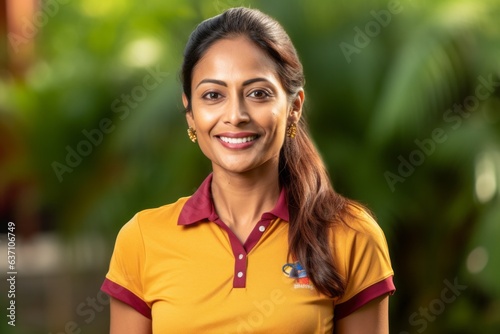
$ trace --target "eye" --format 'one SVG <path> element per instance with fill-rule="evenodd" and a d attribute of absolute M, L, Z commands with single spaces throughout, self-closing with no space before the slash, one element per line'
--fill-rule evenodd
<path fill-rule="evenodd" d="M 265 99 L 271 96 L 271 94 L 264 90 L 262 90 L 258 89 L 260 90 L 255 90 L 253 91 L 247 96 L 258 99 Z"/>
<path fill-rule="evenodd" d="M 222 96 L 220 93 L 214 92 L 209 92 L 202 96 L 204 97 L 201 98 L 208 100 L 212 100 L 214 101 L 219 99 L 223 97 Z"/>

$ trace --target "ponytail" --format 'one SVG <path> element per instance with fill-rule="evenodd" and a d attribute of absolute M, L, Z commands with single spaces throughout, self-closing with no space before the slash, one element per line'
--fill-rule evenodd
<path fill-rule="evenodd" d="M 339 273 L 333 259 L 331 246 L 329 242 L 330 230 L 333 223 L 342 221 L 341 216 L 348 204 L 346 199 L 335 192 L 332 186 L 326 169 L 319 154 L 309 136 L 305 122 L 302 117 L 297 128 L 297 136 L 293 139 L 287 138 L 280 154 L 279 169 L 280 183 L 287 188 L 287 198 L 290 215 L 289 230 L 289 256 L 299 262 L 306 271 L 315 288 L 320 292 L 330 297 L 339 297 L 344 293 L 345 287 L 344 279 Z"/>
<path fill-rule="evenodd" d="M 316 289 L 327 296 L 334 297 L 341 296 L 345 289 L 345 282 L 339 273 L 333 260 L 329 237 L 332 224 L 342 223 L 344 216 L 349 213 L 348 206 L 350 202 L 335 192 L 332 187 L 325 167 L 308 134 L 303 117 L 298 124 L 296 138 L 287 138 L 280 152 L 279 171 L 280 184 L 287 188 L 287 198 L 290 212 L 289 233 L 289 257 L 294 258 L 304 267 Z M 242 35 L 247 37 L 268 54 L 275 61 L 277 73 L 290 99 L 304 86 L 305 82 L 302 65 L 290 39 L 281 25 L 274 19 L 257 10 L 239 7 L 229 9 L 221 14 L 201 22 L 191 34 L 185 49 L 181 75 L 184 93 L 189 101 L 191 100 L 192 73 L 195 66 L 212 44 L 221 39 Z"/>

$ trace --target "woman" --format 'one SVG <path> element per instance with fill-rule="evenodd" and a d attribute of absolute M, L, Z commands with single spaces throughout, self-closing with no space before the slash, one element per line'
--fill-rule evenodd
<path fill-rule="evenodd" d="M 191 35 L 185 50 L 182 70 L 183 94 L 189 137 L 212 162 L 213 172 L 191 197 L 179 199 L 176 203 L 138 213 L 119 233 L 108 273 L 102 289 L 111 296 L 111 333 L 331 333 L 334 328 L 337 333 L 388 333 L 388 295 L 393 293 L 392 271 L 385 238 L 380 228 L 361 206 L 334 192 L 320 157 L 310 139 L 301 115 L 305 97 L 302 66 L 287 34 L 277 22 L 257 10 L 233 8 L 200 24 Z"/>

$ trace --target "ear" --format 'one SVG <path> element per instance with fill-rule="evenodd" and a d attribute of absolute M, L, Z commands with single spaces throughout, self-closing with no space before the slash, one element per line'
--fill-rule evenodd
<path fill-rule="evenodd" d="M 182 102 L 184 107 L 187 112 L 188 110 L 189 104 L 189 100 L 184 92 L 183 94 L 182 92 Z"/>
<path fill-rule="evenodd" d="M 195 128 L 194 123 L 194 117 L 192 111 L 187 109 L 189 104 L 189 102 L 187 97 L 183 92 L 182 96 L 182 100 L 184 107 L 186 110 L 186 119 L 189 127 Z"/>
<path fill-rule="evenodd" d="M 300 89 L 294 98 L 294 99 L 291 104 L 290 113 L 288 117 L 288 122 L 291 123 L 296 123 L 299 121 L 302 114 L 302 110 L 305 99 L 305 94 L 303 89 Z"/>

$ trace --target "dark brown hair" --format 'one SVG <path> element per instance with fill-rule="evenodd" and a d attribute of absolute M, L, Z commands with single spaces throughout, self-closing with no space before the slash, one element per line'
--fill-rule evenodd
<path fill-rule="evenodd" d="M 345 287 L 344 279 L 339 274 L 333 259 L 331 246 L 329 240 L 331 225 L 336 222 L 341 223 L 347 211 L 348 201 L 333 190 L 327 171 L 320 156 L 311 140 L 303 116 L 298 125 L 296 138 L 286 140 L 280 152 L 279 167 L 280 184 L 287 188 L 287 197 L 290 215 L 289 230 L 289 256 L 300 262 L 318 291 L 331 297 L 338 297 L 343 294 Z M 292 101 L 305 83 L 302 65 L 295 49 L 288 35 L 277 21 L 257 10 L 239 7 L 229 9 L 221 14 L 200 23 L 190 36 L 184 52 L 184 61 L 182 66 L 181 77 L 184 92 L 189 102 L 186 110 L 190 110 L 192 72 L 195 66 L 212 44 L 221 39 L 244 35 L 250 39 L 272 58 L 277 66 L 277 71 L 283 86 Z"/>

